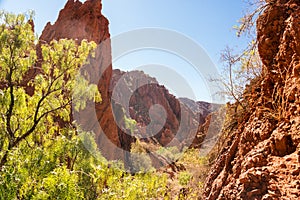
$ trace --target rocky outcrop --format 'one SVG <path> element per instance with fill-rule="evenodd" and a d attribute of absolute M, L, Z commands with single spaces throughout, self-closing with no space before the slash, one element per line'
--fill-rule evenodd
<path fill-rule="evenodd" d="M 108 27 L 109 23 L 107 19 L 101 14 L 102 5 L 100 0 L 87 0 L 84 4 L 77 0 L 68 0 L 65 6 L 60 12 L 58 18 L 53 26 L 48 22 L 43 31 L 39 39 L 41 43 L 48 43 L 54 40 L 58 40 L 63 38 L 72 39 L 76 40 L 79 44 L 84 38 L 89 41 L 93 41 L 100 46 L 101 44 L 106 46 L 101 47 L 101 51 L 97 51 L 98 54 L 96 59 L 98 63 L 91 63 L 96 66 L 94 66 L 94 74 L 102 74 L 99 81 L 99 89 L 101 92 L 102 97 L 106 102 L 109 96 L 108 91 L 112 71 L 111 60 L 111 55 L 110 36 Z M 96 78 L 91 77 L 90 80 L 96 80 Z"/>
<path fill-rule="evenodd" d="M 84 129 L 89 131 L 91 130 L 95 133 L 98 146 L 100 149 L 103 155 L 109 159 L 123 159 L 123 153 L 118 151 L 117 147 L 127 146 L 122 144 L 121 137 L 124 143 L 130 142 L 131 138 L 127 138 L 117 126 L 114 119 L 112 111 L 109 90 L 109 86 L 112 74 L 110 36 L 108 27 L 109 23 L 107 19 L 102 15 L 101 11 L 102 7 L 101 0 L 88 0 L 83 3 L 77 0 L 68 0 L 64 8 L 60 12 L 57 20 L 52 26 L 49 22 L 44 29 L 39 39 L 41 44 L 48 43 L 52 40 L 58 40 L 64 38 L 76 40 L 79 44 L 84 39 L 95 42 L 99 45 L 96 50 L 96 55 L 94 59 L 90 59 L 90 64 L 82 69 L 88 71 L 90 82 L 97 84 L 102 98 L 102 102 L 95 105 L 92 103 L 88 104 L 87 108 L 75 117 L 77 121 Z M 94 112 L 96 112 L 96 117 L 91 117 Z"/>
<path fill-rule="evenodd" d="M 300 54 L 300 2 L 296 0 L 275 0 L 271 1 L 267 1 L 267 5 L 264 11 L 257 21 L 258 42 L 259 54 L 264 65 L 262 76 L 253 81 L 246 89 L 247 101 L 249 105 L 247 111 L 243 112 L 244 116 L 240 116 L 241 120 L 237 124 L 235 130 L 231 133 L 226 145 L 213 167 L 205 186 L 203 199 L 251 199 L 299 199 L 300 193 L 300 100 L 300 76 L 299 72 Z"/>
<path fill-rule="evenodd" d="M 211 104 L 204 102 L 198 102 L 185 98 L 180 98 L 178 99 L 174 96 L 163 86 L 158 83 L 155 78 L 153 78 L 145 74 L 141 71 L 131 71 L 126 73 L 119 70 L 113 70 L 112 80 L 110 89 L 112 94 L 112 99 L 117 103 L 126 106 L 128 103 L 128 111 L 127 115 L 137 122 L 137 128 L 136 132 L 143 141 L 158 143 L 163 146 L 168 146 L 168 145 L 180 147 L 181 150 L 184 146 L 189 147 L 200 147 L 201 144 L 205 137 L 205 134 L 198 132 L 199 127 L 204 123 L 207 115 L 212 112 L 213 107 Z M 158 104 L 159 104 L 166 113 L 164 114 L 157 114 L 157 111 L 151 118 L 149 114 L 151 107 Z"/>

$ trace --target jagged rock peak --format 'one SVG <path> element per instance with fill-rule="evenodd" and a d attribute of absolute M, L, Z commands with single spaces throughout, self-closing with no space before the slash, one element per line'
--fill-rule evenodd
<path fill-rule="evenodd" d="M 81 7 L 83 5 L 85 5 L 87 7 L 92 8 L 92 10 L 100 13 L 101 15 L 102 5 L 101 0 L 88 0 L 83 3 L 81 1 L 77 0 L 76 1 L 72 0 L 68 0 L 68 1 L 65 6 L 64 9 L 68 9 L 72 8 L 73 9 L 77 9 Z"/>
<path fill-rule="evenodd" d="M 90 41 L 94 41 L 99 44 L 110 37 L 108 27 L 109 21 L 101 14 L 102 6 L 101 0 L 88 0 L 83 3 L 77 0 L 68 0 L 65 6 L 60 12 L 57 21 L 52 25 L 48 22 L 40 38 L 40 39 L 48 42 L 54 39 L 64 38 L 77 39 L 80 41 L 83 39 L 86 39 Z"/>

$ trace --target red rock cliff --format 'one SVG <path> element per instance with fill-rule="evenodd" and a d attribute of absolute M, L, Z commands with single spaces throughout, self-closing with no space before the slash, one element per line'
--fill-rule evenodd
<path fill-rule="evenodd" d="M 159 84 L 156 79 L 149 76 L 140 71 L 131 71 L 126 73 L 119 70 L 113 70 L 112 80 L 110 90 L 115 90 L 117 95 L 113 97 L 115 102 L 126 106 L 126 99 L 129 98 L 129 111 L 128 115 L 137 122 L 138 133 L 149 142 L 157 142 L 162 145 L 165 146 L 171 143 L 179 147 L 179 148 L 184 146 L 188 147 L 192 144 L 193 147 L 200 147 L 205 135 L 201 133 L 197 134 L 198 126 L 203 124 L 207 116 L 213 109 L 211 104 L 203 102 L 196 102 L 192 100 L 184 98 L 177 98 L 171 94 L 169 92 L 164 86 Z M 156 123 L 148 126 L 151 122 L 149 111 L 151 107 L 156 104 L 161 105 L 166 112 L 166 116 L 160 115 L 155 115 L 152 120 Z M 149 137 L 149 133 L 154 130 L 156 130 L 154 137 Z M 149 82 L 145 85 L 142 85 L 141 82 Z M 137 85 L 138 89 L 134 89 L 135 85 Z M 128 97 L 123 97 L 127 95 L 131 95 Z"/>
<path fill-rule="evenodd" d="M 252 82 L 250 90 L 249 109 L 243 120 L 238 125 L 235 131 L 231 133 L 227 145 L 215 164 L 207 180 L 203 199 L 245 199 L 249 200 L 254 199 L 300 199 L 300 193 L 300 81 L 300 2 L 297 0 L 274 0 L 272 1 L 267 1 L 267 7 L 257 21 L 258 45 L 260 56 L 264 65 L 262 76 Z"/>
<path fill-rule="evenodd" d="M 69 0 L 59 14 L 57 21 L 52 26 L 49 22 L 44 29 L 40 38 L 41 43 L 47 42 L 48 43 L 52 40 L 58 40 L 62 38 L 74 39 L 79 42 L 84 39 L 95 42 L 99 45 L 96 51 L 96 58 L 90 61 L 89 70 L 90 81 L 97 84 L 102 97 L 102 102 L 94 107 L 93 106 L 89 106 L 76 117 L 80 124 L 84 124 L 83 129 L 95 131 L 97 143 L 102 152 L 107 158 L 114 159 L 122 157 L 122 153 L 118 152 L 115 148 L 116 146 L 121 147 L 120 139 L 118 134 L 119 130 L 114 122 L 114 118 L 112 112 L 109 91 L 109 86 L 112 74 L 110 37 L 108 25 L 110 24 L 107 19 L 102 15 L 101 11 L 102 7 L 101 0 L 88 0 L 83 3 L 79 1 Z M 96 109 L 97 118 L 89 117 L 94 109 Z M 101 128 L 97 125 L 99 120 Z"/>

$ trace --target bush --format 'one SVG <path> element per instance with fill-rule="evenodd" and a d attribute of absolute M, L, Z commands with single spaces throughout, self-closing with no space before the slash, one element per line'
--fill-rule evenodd
<path fill-rule="evenodd" d="M 179 178 L 179 183 L 183 186 L 185 186 L 190 182 L 192 178 L 192 174 L 186 171 L 181 172 L 179 174 L 179 176 L 178 180 Z"/>

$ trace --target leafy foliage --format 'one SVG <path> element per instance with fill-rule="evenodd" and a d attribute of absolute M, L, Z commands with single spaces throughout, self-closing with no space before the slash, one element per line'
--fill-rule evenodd
<path fill-rule="evenodd" d="M 188 184 L 192 177 L 192 174 L 186 171 L 182 171 L 184 172 L 180 172 L 179 175 L 179 183 L 184 186 L 186 186 Z"/>
<path fill-rule="evenodd" d="M 137 139 L 136 142 L 131 144 L 131 153 L 130 157 L 131 167 L 133 172 L 143 172 L 150 171 L 152 168 L 152 163 L 150 158 L 146 151 L 145 147 L 141 141 Z"/>
<path fill-rule="evenodd" d="M 83 143 L 91 143 L 96 152 L 96 145 L 92 134 L 85 134 L 85 138 L 80 138 L 75 135 L 59 136 L 52 140 L 48 140 L 42 147 L 30 148 L 26 145 L 11 154 L 8 164 L 3 167 L 1 172 L 0 199 L 12 199 L 16 198 L 31 199 L 51 199 L 55 197 L 59 199 L 144 199 L 159 197 L 167 195 L 166 176 L 162 174 L 144 173 L 138 173 L 133 175 L 126 173 L 122 165 L 117 162 L 108 162 L 101 156 L 93 156 L 84 148 Z M 75 132 L 65 129 L 67 135 Z M 83 139 L 89 141 L 82 141 Z"/>
<path fill-rule="evenodd" d="M 35 44 L 36 40 L 30 24 L 26 22 L 24 15 L 15 15 L 2 13 L 1 20 L 5 23 L 1 25 L 0 39 L 2 40 L 0 48 L 0 60 L 2 87 L 0 98 L 1 105 L 0 110 L 0 125 L 3 132 L 2 137 L 0 158 L 1 160 L 0 167 L 4 165 L 10 152 L 21 143 L 30 138 L 30 143 L 35 144 L 39 144 L 43 143 L 43 138 L 54 134 L 58 128 L 56 122 L 58 118 L 66 122 L 70 122 L 70 110 L 72 98 L 71 94 L 75 83 L 75 77 L 78 73 L 78 67 L 85 63 L 87 57 L 92 52 L 95 47 L 95 43 L 89 43 L 86 41 L 82 41 L 80 46 L 76 45 L 74 41 L 68 40 L 53 41 L 50 45 L 46 44 L 41 46 L 42 57 L 38 62 Z M 88 87 L 89 95 L 80 94 L 87 99 L 93 98 L 93 94 L 98 92 L 96 85 Z M 28 82 L 26 79 L 33 71 L 34 70 L 40 72 Z M 34 93 L 31 96 L 26 90 L 31 87 Z"/>
<path fill-rule="evenodd" d="M 131 134 L 133 134 L 136 129 L 136 126 L 137 122 L 133 119 L 124 115 L 124 118 L 125 128 L 130 130 Z"/>
<path fill-rule="evenodd" d="M 185 151 L 183 149 L 182 152 L 177 148 L 179 147 L 173 146 L 169 147 L 159 147 L 159 149 L 155 152 L 158 154 L 162 156 L 167 160 L 170 162 L 178 160 L 183 153 L 181 153 Z"/>

